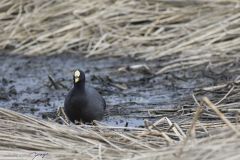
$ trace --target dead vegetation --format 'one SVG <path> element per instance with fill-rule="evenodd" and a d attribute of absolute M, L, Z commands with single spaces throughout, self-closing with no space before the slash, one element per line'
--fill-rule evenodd
<path fill-rule="evenodd" d="M 205 97 L 200 103 L 196 102 L 197 108 L 192 114 L 187 116 L 187 110 L 182 112 L 181 121 L 174 121 L 174 118 L 164 117 L 152 124 L 145 120 L 145 128 L 117 127 L 108 126 L 95 121 L 95 126 L 83 125 L 76 126 L 70 125 L 62 125 L 37 119 L 8 110 L 0 109 L 1 128 L 0 131 L 1 138 L 0 145 L 0 155 L 1 159 L 17 159 L 20 157 L 24 159 L 32 158 L 37 155 L 42 157 L 44 154 L 47 159 L 80 159 L 108 159 L 160 159 L 220 159 L 231 159 L 236 160 L 240 158 L 239 151 L 240 144 L 239 142 L 240 132 L 238 123 L 239 121 L 239 109 L 235 109 L 235 119 L 229 118 L 219 110 L 223 107 L 216 106 Z M 210 119 L 201 116 L 205 113 L 216 116 L 213 120 L 209 115 Z"/>
<path fill-rule="evenodd" d="M 131 1 L 125 0 L 116 1 L 112 0 L 91 1 L 85 0 L 56 1 L 56 0 L 45 1 L 23 0 L 19 1 L 13 0 L 4 0 L 0 2 L 0 47 L 3 49 L 9 48 L 16 53 L 21 53 L 29 55 L 42 54 L 53 54 L 65 52 L 74 52 L 88 56 L 97 55 L 115 56 L 116 55 L 124 56 L 129 55 L 149 60 L 159 58 L 166 59 L 158 73 L 176 69 L 182 69 L 197 66 L 211 62 L 222 64 L 230 63 L 239 58 L 240 34 L 240 9 L 238 0 L 212 0 L 208 1 L 202 0 L 194 0 L 190 1 L 180 0 Z"/>
<path fill-rule="evenodd" d="M 190 68 L 202 65 L 224 66 L 233 64 L 239 61 L 240 55 L 240 2 L 236 0 L 229 1 L 225 0 L 194 0 L 190 1 L 178 0 L 133 1 L 125 0 L 103 0 L 99 1 L 77 0 L 61 1 L 51 0 L 40 1 L 28 0 L 1 0 L 0 5 L 0 49 L 9 49 L 14 53 L 22 53 L 27 55 L 48 54 L 56 54 L 64 52 L 74 52 L 90 56 L 96 55 L 107 56 L 125 56 L 129 55 L 148 60 L 161 59 L 162 66 L 156 74 Z M 145 128 L 115 127 L 109 126 L 96 122 L 95 126 L 82 125 L 76 126 L 62 125 L 33 118 L 0 108 L 0 159 L 27 159 L 39 153 L 45 154 L 50 159 L 96 159 L 185 159 L 227 159 L 236 160 L 240 159 L 239 151 L 240 143 L 239 116 L 240 112 L 239 89 L 239 79 L 228 84 L 221 84 L 200 89 L 194 92 L 193 97 L 195 101 L 195 106 L 181 106 L 177 109 L 161 110 L 148 110 L 148 114 L 160 116 L 159 120 L 154 123 L 145 120 Z M 202 97 L 207 95 L 211 92 L 211 101 Z"/>

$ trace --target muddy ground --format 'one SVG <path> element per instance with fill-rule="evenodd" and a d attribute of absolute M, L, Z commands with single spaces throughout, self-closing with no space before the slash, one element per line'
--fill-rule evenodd
<path fill-rule="evenodd" d="M 192 68 L 182 71 L 154 75 L 155 72 L 162 68 L 161 61 L 151 61 L 145 62 L 141 60 L 135 60 L 129 57 L 121 58 L 85 58 L 81 56 L 72 54 L 66 54 L 51 56 L 19 56 L 15 55 L 1 54 L 0 59 L 0 107 L 7 108 L 19 112 L 36 116 L 40 118 L 45 118 L 52 119 L 56 118 L 56 112 L 57 108 L 63 106 L 64 99 L 68 91 L 72 86 L 72 74 L 74 69 L 81 69 L 86 72 L 87 82 L 96 88 L 104 97 L 107 103 L 107 108 L 106 115 L 103 122 L 111 125 L 124 126 L 128 121 L 128 126 L 139 126 L 144 125 L 143 119 L 147 119 L 153 122 L 161 117 L 166 116 L 160 113 L 148 112 L 148 110 L 168 109 L 172 108 L 188 106 L 195 107 L 192 95 L 193 91 L 197 96 L 199 88 L 225 83 L 234 80 L 240 74 L 232 73 L 226 68 L 216 67 L 199 66 L 198 68 Z M 229 67 L 239 67 L 239 62 Z M 203 96 L 202 92 L 199 96 Z M 212 96 L 208 92 L 208 96 Z"/>

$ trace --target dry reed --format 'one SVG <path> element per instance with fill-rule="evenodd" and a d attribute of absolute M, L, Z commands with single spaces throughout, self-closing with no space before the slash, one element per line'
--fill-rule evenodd
<path fill-rule="evenodd" d="M 201 103 L 200 108 L 193 111 L 193 117 L 182 122 L 176 121 L 172 118 L 163 117 L 154 123 L 146 122 L 145 128 L 123 127 L 118 127 L 108 126 L 98 122 L 97 121 L 95 126 L 89 125 L 61 125 L 53 122 L 40 120 L 32 117 L 4 109 L 0 108 L 0 159 L 31 159 L 36 156 L 38 158 L 44 155 L 46 159 L 99 159 L 129 159 L 133 160 L 138 159 L 196 159 L 239 159 L 240 139 L 239 133 L 240 129 L 238 124 L 239 118 L 237 114 L 235 120 L 229 119 L 227 114 L 223 114 L 218 107 L 213 104 L 206 96 Z M 201 115 L 205 112 L 217 115 L 218 118 L 207 120 Z M 174 112 L 171 110 L 169 116 Z M 161 112 L 168 112 L 165 109 Z M 205 108 L 208 107 L 213 110 Z"/>
<path fill-rule="evenodd" d="M 232 63 L 239 57 L 240 43 L 240 9 L 238 0 L 193 0 L 189 1 L 181 0 L 156 0 L 152 1 L 138 0 L 121 0 L 117 1 L 107 0 L 96 1 L 80 0 L 47 0 L 40 1 L 30 0 L 2 0 L 0 3 L 0 48 L 5 49 L 9 48 L 13 49 L 15 53 L 20 53 L 29 55 L 42 54 L 53 54 L 65 52 L 75 52 L 89 56 L 96 55 L 103 55 L 114 56 L 119 55 L 124 56 L 129 55 L 150 60 L 158 58 L 164 59 L 163 66 L 158 72 L 158 74 L 173 70 L 181 70 L 187 68 L 209 63 Z"/>
<path fill-rule="evenodd" d="M 131 1 L 127 0 L 103 0 L 99 1 L 77 0 L 64 1 L 48 0 L 37 1 L 33 0 L 1 0 L 0 5 L 0 49 L 10 49 L 15 53 L 20 53 L 28 55 L 47 54 L 55 54 L 65 52 L 74 52 L 90 56 L 96 55 L 117 56 L 124 56 L 129 55 L 148 60 L 162 58 L 162 68 L 159 68 L 158 74 L 165 72 L 180 70 L 205 64 L 213 64 L 220 66 L 233 63 L 240 58 L 240 4 L 238 0 L 194 0 L 190 1 L 178 0 Z M 80 159 L 162 159 L 170 160 L 177 159 L 191 160 L 208 159 L 227 159 L 236 160 L 240 159 L 239 115 L 240 111 L 239 93 L 239 79 L 229 84 L 220 84 L 216 86 L 207 87 L 195 92 L 193 96 L 196 106 L 182 106 L 176 109 L 170 109 L 146 110 L 149 114 L 159 116 L 159 120 L 153 123 L 146 121 L 145 128 L 115 127 L 106 125 L 96 122 L 96 126 L 82 125 L 78 126 L 70 125 L 63 125 L 45 121 L 0 108 L 0 159 L 33 159 L 36 154 L 47 154 L 45 159 L 61 159 L 65 160 Z M 223 94 L 220 99 L 216 98 L 199 100 L 200 92 L 210 92 L 214 94 L 215 90 Z"/>

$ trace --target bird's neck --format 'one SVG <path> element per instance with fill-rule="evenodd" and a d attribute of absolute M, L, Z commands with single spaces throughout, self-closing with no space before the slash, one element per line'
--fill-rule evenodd
<path fill-rule="evenodd" d="M 85 88 L 85 82 L 80 82 L 82 83 L 74 83 L 74 88 L 81 90 L 84 90 Z"/>

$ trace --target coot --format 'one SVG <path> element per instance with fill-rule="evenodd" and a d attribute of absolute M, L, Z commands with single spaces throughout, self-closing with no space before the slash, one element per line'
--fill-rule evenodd
<path fill-rule="evenodd" d="M 73 77 L 73 81 L 74 85 L 73 87 L 68 94 L 65 99 L 64 106 L 64 110 L 66 114 L 71 122 L 75 123 L 75 121 L 87 122 L 91 122 L 94 120 L 100 120 L 102 119 L 104 115 L 104 111 L 106 107 L 106 105 L 105 101 L 101 95 L 92 87 L 85 84 L 85 76 L 84 72 L 80 70 L 76 70 L 74 73 Z"/>

